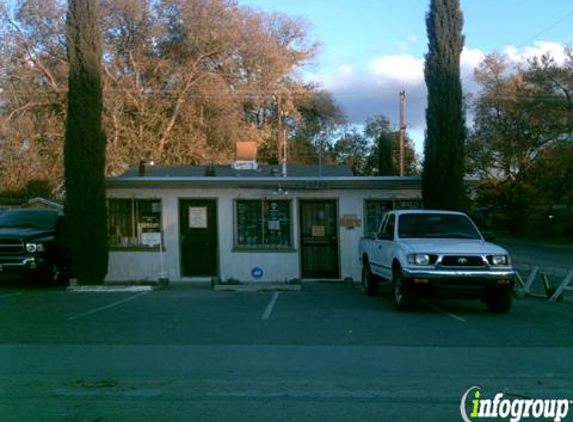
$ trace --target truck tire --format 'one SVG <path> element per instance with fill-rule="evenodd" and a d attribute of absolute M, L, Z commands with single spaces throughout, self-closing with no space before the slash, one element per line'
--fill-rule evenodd
<path fill-rule="evenodd" d="M 392 285 L 392 294 L 395 306 L 398 311 L 407 311 L 411 310 L 413 301 L 413 296 L 407 285 L 404 280 L 402 270 L 400 266 L 396 266 L 393 270 Z"/>
<path fill-rule="evenodd" d="M 511 307 L 512 299 L 512 293 L 510 289 L 496 289 L 494 290 L 489 290 L 486 294 L 485 301 L 486 305 L 490 312 L 500 314 L 504 314 L 508 312 Z"/>
<path fill-rule="evenodd" d="M 378 281 L 372 273 L 368 260 L 364 260 L 362 268 L 361 279 L 363 292 L 367 295 L 371 296 L 378 293 Z"/>

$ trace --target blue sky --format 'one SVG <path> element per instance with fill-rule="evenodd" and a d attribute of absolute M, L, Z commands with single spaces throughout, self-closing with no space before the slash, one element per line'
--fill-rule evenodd
<path fill-rule="evenodd" d="M 385 114 L 395 125 L 398 121 L 398 97 L 400 89 L 406 89 L 408 131 L 415 140 L 420 152 L 424 129 L 425 87 L 423 79 L 423 58 L 427 48 L 425 18 L 430 0 L 240 0 L 240 4 L 257 7 L 269 12 L 282 12 L 292 16 L 302 16 L 310 25 L 310 36 L 323 44 L 316 59 L 304 69 L 305 78 L 316 82 L 332 92 L 351 123 L 361 125 L 370 115 Z M 470 93 L 476 89 L 471 76 L 474 68 L 486 53 L 498 52 L 507 54 L 510 61 L 523 64 L 529 57 L 549 52 L 558 59 L 563 57 L 563 46 L 573 44 L 573 0 L 460 0 L 464 19 L 465 50 L 462 56 L 462 71 L 464 87 Z"/>

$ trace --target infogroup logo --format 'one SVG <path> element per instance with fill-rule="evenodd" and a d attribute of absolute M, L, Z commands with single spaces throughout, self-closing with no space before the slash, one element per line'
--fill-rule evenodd
<path fill-rule="evenodd" d="M 506 398 L 503 393 L 496 393 L 493 398 L 487 399 L 482 397 L 481 387 L 476 386 L 471 386 L 463 395 L 460 404 L 460 412 L 464 422 L 474 422 L 488 418 L 507 419 L 511 422 L 519 422 L 523 419 L 529 418 L 551 420 L 555 422 L 559 422 L 566 418 L 568 414 L 570 405 L 573 405 L 573 401 L 568 399 L 544 399 L 522 398 Z"/>

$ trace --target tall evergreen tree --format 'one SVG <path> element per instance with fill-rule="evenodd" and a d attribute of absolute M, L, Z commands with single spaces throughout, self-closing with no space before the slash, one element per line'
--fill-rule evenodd
<path fill-rule="evenodd" d="M 393 176 L 398 174 L 395 171 L 393 160 L 393 146 L 395 135 L 386 132 L 379 135 L 377 142 L 376 149 L 376 163 L 377 167 L 378 175 L 383 176 Z"/>
<path fill-rule="evenodd" d="M 464 38 L 462 34 L 463 18 L 458 0 L 431 0 L 426 20 L 429 50 L 425 58 L 425 79 L 428 91 L 428 103 L 426 111 L 426 133 L 424 149 L 424 163 L 422 177 L 422 196 L 426 208 L 449 209 L 454 210 L 462 208 L 464 200 L 463 178 L 464 174 L 464 145 L 466 133 L 461 81 L 460 76 L 460 58 L 464 43 Z"/>
<path fill-rule="evenodd" d="M 107 272 L 108 260 L 106 208 L 104 178 L 106 138 L 101 125 L 102 103 L 102 93 L 100 69 L 102 50 L 95 0 L 69 0 L 68 7 L 67 35 L 69 66 L 69 78 L 68 105 L 64 151 L 65 157 L 66 201 L 65 205 L 68 239 L 73 269 L 82 284 L 97 284 L 102 282 Z"/>

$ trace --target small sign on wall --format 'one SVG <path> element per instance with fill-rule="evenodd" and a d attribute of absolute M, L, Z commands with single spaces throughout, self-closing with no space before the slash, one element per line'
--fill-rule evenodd
<path fill-rule="evenodd" d="M 202 229 L 208 228 L 207 211 L 207 207 L 189 207 L 189 228 L 204 228 Z"/>
<path fill-rule="evenodd" d="M 312 228 L 312 237 L 325 237 L 325 226 L 313 225 Z"/>
<path fill-rule="evenodd" d="M 357 215 L 353 214 L 345 214 L 340 218 L 339 223 L 341 227 L 345 227 L 348 229 L 353 229 L 356 227 L 360 227 L 362 222 L 361 221 L 361 220 Z"/>
<path fill-rule="evenodd" d="M 251 273 L 252 277 L 256 279 L 260 279 L 263 277 L 264 273 L 263 269 L 259 267 L 256 267 L 252 269 Z"/>
<path fill-rule="evenodd" d="M 141 242 L 143 245 L 150 246 L 150 247 L 160 245 L 161 241 L 161 233 L 159 232 L 145 232 L 141 234 Z"/>

